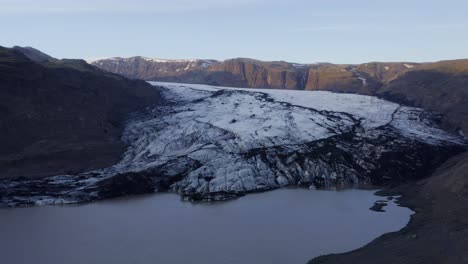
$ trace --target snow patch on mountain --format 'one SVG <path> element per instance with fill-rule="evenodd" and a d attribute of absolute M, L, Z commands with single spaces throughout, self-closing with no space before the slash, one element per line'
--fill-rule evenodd
<path fill-rule="evenodd" d="M 192 59 L 162 59 L 156 58 L 140 57 L 147 61 L 159 63 L 186 63 L 195 62 L 198 60 Z"/>
<path fill-rule="evenodd" d="M 362 77 L 358 77 L 358 78 L 362 83 L 363 86 L 367 86 L 367 79 Z"/>

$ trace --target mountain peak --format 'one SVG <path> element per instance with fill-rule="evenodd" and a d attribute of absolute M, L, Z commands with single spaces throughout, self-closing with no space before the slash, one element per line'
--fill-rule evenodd
<path fill-rule="evenodd" d="M 38 50 L 34 48 L 28 46 L 26 47 L 14 46 L 12 49 L 21 53 L 29 59 L 33 61 L 41 63 L 48 62 L 56 61 L 58 59 L 53 58 L 53 57 Z"/>

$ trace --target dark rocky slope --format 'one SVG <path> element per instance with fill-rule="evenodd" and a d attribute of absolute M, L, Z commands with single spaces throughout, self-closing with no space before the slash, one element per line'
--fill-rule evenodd
<path fill-rule="evenodd" d="M 74 173 L 111 165 L 118 161 L 125 148 L 120 138 L 125 121 L 129 114 L 159 102 L 159 92 L 143 81 L 131 80 L 103 71 L 80 60 L 58 60 L 31 48 L 16 47 L 12 49 L 0 47 L 0 146 L 0 178 L 19 177 L 38 177 L 66 173 Z"/>
<path fill-rule="evenodd" d="M 444 61 L 423 65 L 408 72 L 379 89 L 376 94 L 389 100 L 424 108 L 428 110 L 437 111 L 445 116 L 442 120 L 445 127 L 450 128 L 468 135 L 468 60 L 456 60 L 452 61 Z"/>

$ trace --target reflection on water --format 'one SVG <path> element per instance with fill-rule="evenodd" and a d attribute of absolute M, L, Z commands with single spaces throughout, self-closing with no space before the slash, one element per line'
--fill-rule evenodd
<path fill-rule="evenodd" d="M 0 210 L 0 262 L 11 264 L 36 263 L 57 264 L 100 264 L 105 263 L 120 264 L 170 264 L 189 263 L 246 264 L 305 263 L 311 258 L 323 254 L 349 251 L 362 246 L 384 233 L 399 230 L 407 224 L 411 213 L 409 209 L 396 206 L 391 200 L 383 213 L 368 210 L 374 202 L 383 198 L 372 195 L 374 191 L 358 190 L 347 190 L 339 192 L 298 189 L 282 189 L 259 194 L 252 194 L 233 201 L 213 203 L 196 203 L 182 202 L 176 194 L 160 194 L 107 201 L 77 206 L 60 206 L 21 208 Z"/>

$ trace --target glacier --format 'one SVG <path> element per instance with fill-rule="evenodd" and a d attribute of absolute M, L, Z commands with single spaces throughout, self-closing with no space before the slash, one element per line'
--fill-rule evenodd
<path fill-rule="evenodd" d="M 129 146 L 120 162 L 111 167 L 75 175 L 62 175 L 33 180 L 0 180 L 0 206 L 56 204 L 85 202 L 124 195 L 167 191 L 179 193 L 184 199 L 205 201 L 230 199 L 252 192 L 264 191 L 291 185 L 313 188 L 331 188 L 368 185 L 383 185 L 402 182 L 422 177 L 450 156 L 467 148 L 463 137 L 449 133 L 439 128 L 434 120 L 436 115 L 418 108 L 404 106 L 370 96 L 325 92 L 218 87 L 206 85 L 151 82 L 162 91 L 165 103 L 133 116 L 128 123 L 122 137 Z"/>

